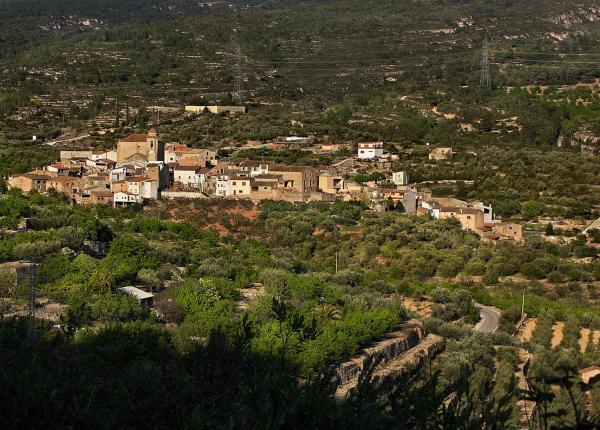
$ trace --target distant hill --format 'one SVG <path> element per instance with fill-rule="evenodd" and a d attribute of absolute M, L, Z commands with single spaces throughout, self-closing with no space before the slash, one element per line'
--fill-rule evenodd
<path fill-rule="evenodd" d="M 202 2 L 187 0 L 149 0 L 133 1 L 111 0 L 4 0 L 0 30 L 0 91 L 17 87 L 37 95 L 68 86 L 71 100 L 89 92 L 90 85 L 106 94 L 120 92 L 125 85 L 128 92 L 153 99 L 160 97 L 180 102 L 195 94 L 213 98 L 231 92 L 236 48 L 240 47 L 244 89 L 249 97 L 296 99 L 312 95 L 332 97 L 378 87 L 387 82 L 400 80 L 417 84 L 423 80 L 467 85 L 477 82 L 482 36 L 489 34 L 492 69 L 504 75 L 503 80 L 510 84 L 561 83 L 557 70 L 567 65 L 570 79 L 598 78 L 600 9 L 595 0 L 402 1 L 392 2 L 380 0 L 294 1 L 268 1 Z"/>

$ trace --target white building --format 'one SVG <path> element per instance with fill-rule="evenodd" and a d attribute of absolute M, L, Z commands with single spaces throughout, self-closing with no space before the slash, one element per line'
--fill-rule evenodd
<path fill-rule="evenodd" d="M 119 291 L 129 295 L 135 298 L 138 302 L 144 306 L 152 306 L 154 303 L 154 294 L 145 291 L 139 288 L 132 286 L 127 286 L 123 287 L 119 287 L 118 290 Z"/>
<path fill-rule="evenodd" d="M 255 177 L 260 175 L 269 174 L 269 164 L 263 162 L 252 160 L 244 160 L 238 165 L 239 175 L 247 175 L 251 177 Z"/>
<path fill-rule="evenodd" d="M 399 171 L 401 172 L 393 172 L 392 179 L 393 183 L 398 186 L 405 186 L 409 184 L 409 177 L 408 172 L 404 171 Z"/>
<path fill-rule="evenodd" d="M 137 197 L 140 202 L 142 198 L 143 199 L 158 199 L 158 185 L 157 181 L 152 180 L 146 177 L 131 177 L 126 179 L 127 183 L 127 189 L 129 193 L 131 193 Z"/>
<path fill-rule="evenodd" d="M 370 160 L 380 158 L 383 154 L 383 142 L 367 142 L 363 143 L 358 143 L 358 159 L 363 159 Z"/>
<path fill-rule="evenodd" d="M 176 166 L 174 169 L 174 182 L 186 186 L 196 188 L 201 188 L 202 186 L 208 178 L 210 169 L 206 168 L 202 168 L 193 166 Z"/>
<path fill-rule="evenodd" d="M 229 176 L 227 175 L 221 175 L 217 177 L 216 184 L 216 190 L 215 192 L 217 196 L 225 197 L 231 194 L 230 189 Z"/>
<path fill-rule="evenodd" d="M 137 203 L 139 201 L 137 196 L 129 192 L 115 192 L 113 198 L 113 203 L 114 207 L 126 206 Z"/>
<path fill-rule="evenodd" d="M 111 182 L 116 182 L 125 179 L 127 175 L 127 169 L 124 167 L 120 167 L 112 169 L 109 173 L 110 181 Z"/>
<path fill-rule="evenodd" d="M 112 150 L 104 152 L 93 153 L 90 158 L 93 160 L 106 159 L 116 162 L 117 160 L 117 151 L 115 150 Z"/>

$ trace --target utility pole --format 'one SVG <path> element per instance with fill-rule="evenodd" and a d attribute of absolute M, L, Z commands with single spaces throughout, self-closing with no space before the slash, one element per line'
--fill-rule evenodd
<path fill-rule="evenodd" d="M 35 315 L 36 293 L 36 287 L 35 283 L 36 273 L 36 262 L 35 258 L 29 261 L 28 274 L 27 276 L 28 280 L 28 327 L 27 344 L 30 348 L 33 346 L 35 339 Z"/>
<path fill-rule="evenodd" d="M 115 127 L 116 129 L 120 128 L 120 114 L 118 104 L 118 97 L 116 97 L 115 100 L 115 108 L 116 112 L 115 121 Z"/>
<path fill-rule="evenodd" d="M 338 271 L 338 253 L 336 250 L 335 257 L 335 272 L 337 275 Z"/>
<path fill-rule="evenodd" d="M 489 68 L 489 50 L 487 34 L 484 37 L 481 58 L 480 65 L 481 67 L 479 87 L 487 90 L 491 89 L 491 82 Z"/>
<path fill-rule="evenodd" d="M 238 104 L 243 102 L 242 85 L 242 79 L 243 81 L 241 65 L 242 61 L 242 55 L 241 48 L 238 43 L 236 46 L 236 50 L 235 54 L 236 58 L 236 62 L 234 70 L 234 88 L 232 96 L 233 101 Z"/>
<path fill-rule="evenodd" d="M 35 263 L 31 262 L 29 269 L 30 273 L 28 305 L 28 318 L 29 322 L 27 343 L 30 348 L 35 340 L 35 300 L 36 302 L 35 283 L 34 279 L 35 277 Z"/>
<path fill-rule="evenodd" d="M 523 291 L 522 300 L 521 318 L 521 322 L 523 321 L 524 315 L 524 311 L 525 295 L 525 291 Z"/>

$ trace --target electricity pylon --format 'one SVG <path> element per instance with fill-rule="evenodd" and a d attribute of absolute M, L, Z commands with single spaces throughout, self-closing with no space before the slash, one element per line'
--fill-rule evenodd
<path fill-rule="evenodd" d="M 484 37 L 481 58 L 480 64 L 481 68 L 480 80 L 479 85 L 480 88 L 489 89 L 491 88 L 491 83 L 489 67 L 489 51 L 487 33 Z"/>

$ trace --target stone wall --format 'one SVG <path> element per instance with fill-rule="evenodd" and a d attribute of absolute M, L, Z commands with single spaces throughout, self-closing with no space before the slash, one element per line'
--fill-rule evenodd
<path fill-rule="evenodd" d="M 262 200 L 278 200 L 292 202 L 300 202 L 317 201 L 332 202 L 337 199 L 336 195 L 319 192 L 300 192 L 289 190 L 274 189 L 270 191 L 251 191 L 250 197 L 253 202 L 258 202 Z"/>
<path fill-rule="evenodd" d="M 369 347 L 362 350 L 360 354 L 346 362 L 341 364 L 336 370 L 336 379 L 339 384 L 343 385 L 358 377 L 361 372 L 376 363 L 381 364 L 393 359 L 417 345 L 425 335 L 422 325 L 418 322 L 412 320 L 399 330 L 389 334 L 382 340 Z"/>
<path fill-rule="evenodd" d="M 200 192 L 184 191 L 161 191 L 161 198 L 172 199 L 182 198 L 189 199 L 204 199 L 208 198 L 206 195 Z"/>

